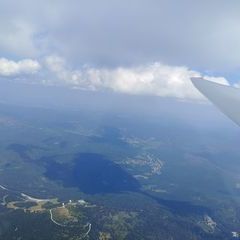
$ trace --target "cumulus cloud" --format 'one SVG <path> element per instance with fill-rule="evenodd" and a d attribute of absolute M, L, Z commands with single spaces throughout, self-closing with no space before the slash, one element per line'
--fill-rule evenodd
<path fill-rule="evenodd" d="M 94 68 L 86 66 L 78 70 L 73 70 L 68 67 L 64 59 L 58 56 L 47 56 L 45 63 L 49 71 L 55 74 L 55 84 L 60 84 L 67 85 L 86 90 L 110 90 L 116 92 L 131 94 L 152 95 L 166 97 L 175 97 L 185 99 L 202 99 L 202 95 L 194 88 L 190 80 L 191 77 L 197 77 L 202 76 L 199 72 L 191 70 L 189 68 L 182 66 L 169 66 L 158 62 L 151 64 L 143 65 L 135 67 L 120 67 L 111 69 L 109 68 Z M 228 81 L 222 77 L 217 77 L 203 76 L 205 79 L 219 83 L 229 85 Z"/>
<path fill-rule="evenodd" d="M 190 80 L 191 77 L 203 77 L 207 80 L 227 85 L 229 85 L 228 81 L 223 77 L 215 77 L 203 75 L 200 72 L 192 70 L 184 66 L 170 66 L 159 62 L 131 67 L 101 68 L 85 66 L 78 69 L 74 69 L 70 67 L 65 59 L 56 55 L 49 55 L 40 64 L 38 60 L 26 59 L 19 61 L 14 61 L 4 58 L 0 58 L 0 76 L 5 77 L 16 77 L 30 83 L 40 83 L 52 85 L 61 85 L 84 90 L 99 91 L 111 91 L 119 93 L 138 95 L 148 95 L 166 97 L 174 97 L 182 99 L 203 99 L 203 97 L 193 86 Z M 30 79 L 27 75 L 31 75 Z M 32 76 L 34 73 L 34 79 Z"/>
<path fill-rule="evenodd" d="M 6 76 L 4 77 L 23 75 L 28 74 L 32 74 L 37 73 L 40 69 L 41 67 L 38 61 L 30 59 L 26 59 L 19 61 L 15 61 L 9 60 L 5 58 L 0 58 L 0 76 Z"/>

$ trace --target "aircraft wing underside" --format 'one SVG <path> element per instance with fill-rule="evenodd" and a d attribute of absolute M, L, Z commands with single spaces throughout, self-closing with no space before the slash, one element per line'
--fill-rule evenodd
<path fill-rule="evenodd" d="M 201 78 L 191 78 L 191 80 L 195 87 L 214 104 L 226 115 L 231 119 L 237 124 L 240 126 L 240 89 L 220 84 L 205 80 Z"/>

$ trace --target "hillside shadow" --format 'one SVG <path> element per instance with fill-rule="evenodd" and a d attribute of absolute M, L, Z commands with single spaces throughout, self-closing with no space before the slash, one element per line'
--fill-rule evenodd
<path fill-rule="evenodd" d="M 188 215 L 200 215 L 211 214 L 211 210 L 208 208 L 204 206 L 198 205 L 196 205 L 192 203 L 191 202 L 178 200 L 164 199 L 158 197 L 146 192 L 140 192 L 144 195 L 154 200 L 159 204 L 163 206 L 174 214 L 185 216 Z"/>

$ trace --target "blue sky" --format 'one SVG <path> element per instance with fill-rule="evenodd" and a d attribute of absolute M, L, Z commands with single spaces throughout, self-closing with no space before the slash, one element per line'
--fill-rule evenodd
<path fill-rule="evenodd" d="M 16 81 L 20 82 L 50 85 L 60 85 L 73 88 L 98 91 L 111 91 L 132 94 L 155 95 L 165 97 L 174 97 L 192 99 L 201 99 L 202 97 L 192 86 L 189 80 L 191 76 L 203 76 L 207 79 L 225 84 L 236 84 L 240 78 L 240 27 L 240 2 L 236 0 L 229 1 L 215 0 L 209 1 L 171 0 L 165 1 L 161 0 L 119 1 L 114 0 L 92 1 L 72 0 L 68 1 L 58 0 L 48 0 L 36 1 L 24 0 L 20 1 L 2 0 L 0 4 L 0 81 Z"/>

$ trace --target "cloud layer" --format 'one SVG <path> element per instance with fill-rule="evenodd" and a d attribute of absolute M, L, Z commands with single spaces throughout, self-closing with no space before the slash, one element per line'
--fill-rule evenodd
<path fill-rule="evenodd" d="M 131 94 L 153 95 L 165 97 L 175 97 L 185 99 L 201 99 L 202 97 L 194 88 L 190 80 L 191 77 L 198 77 L 202 75 L 199 72 L 191 70 L 183 66 L 169 66 L 157 62 L 152 64 L 143 65 L 135 67 L 122 67 L 107 69 L 109 68 L 94 68 L 86 66 L 79 70 L 71 70 L 67 65 L 64 59 L 57 56 L 48 56 L 45 61 L 46 66 L 49 71 L 54 74 L 56 80 L 52 81 L 51 80 L 47 83 L 54 84 L 59 84 L 71 86 L 77 88 L 88 90 L 110 90 L 116 92 Z M 214 77 L 204 76 L 205 79 L 227 85 L 230 85 L 224 77 Z"/>
<path fill-rule="evenodd" d="M 18 2 L 11 0 L 1 0 L 0 5 L 0 51 L 5 57 L 13 59 L 30 58 L 35 58 L 53 54 L 58 54 L 64 57 L 75 66 L 80 66 L 86 64 L 97 67 L 110 67 L 144 65 L 150 62 L 161 62 L 169 65 L 186 66 L 192 69 L 202 69 L 217 73 L 238 69 L 240 61 L 240 27 L 240 16 L 239 12 L 240 4 L 238 0 L 227 1 L 223 0 L 202 1 L 180 0 L 144 0 L 140 2 L 136 0 L 129 1 L 125 0 L 118 1 L 106 0 L 101 1 L 87 0 L 72 0 L 70 5 L 68 1 L 51 1 L 45 0 L 39 1 L 23 0 Z"/>
<path fill-rule="evenodd" d="M 38 62 L 38 61 L 30 59 L 25 59 L 17 62 L 4 58 L 0 58 L 0 76 L 4 76 L 7 77 L 12 76 L 16 76 L 28 74 L 33 74 L 37 73 L 40 69 L 41 68 L 39 63 Z"/>
<path fill-rule="evenodd" d="M 63 86 L 78 89 L 94 91 L 111 91 L 119 93 L 138 95 L 149 95 L 165 97 L 174 97 L 184 99 L 203 99 L 202 95 L 194 88 L 190 80 L 191 77 L 198 77 L 203 76 L 205 79 L 223 84 L 229 85 L 228 81 L 222 77 L 213 77 L 207 76 L 183 66 L 171 66 L 157 62 L 150 64 L 141 65 L 133 67 L 100 68 L 85 66 L 79 69 L 74 69 L 67 63 L 65 59 L 56 55 L 51 55 L 44 58 L 40 61 L 29 59 L 25 59 L 16 62 L 5 58 L 0 58 L 0 77 L 28 83 Z"/>
<path fill-rule="evenodd" d="M 17 2 L 13 0 L 1 0 L 0 5 L 0 77 L 17 78 L 25 82 L 58 85 L 64 85 L 76 88 L 99 91 L 111 91 L 130 94 L 140 94 L 187 99 L 199 99 L 203 97 L 193 88 L 189 77 L 201 76 L 208 80 L 229 84 L 224 77 L 210 77 L 213 76 L 238 76 L 240 59 L 240 16 L 239 12 L 240 4 L 238 0 L 227 1 L 223 0 L 202 1 L 180 0 L 151 0 L 133 1 L 123 0 L 119 1 L 105 0 L 100 1 L 88 0 L 72 0 L 70 5 L 68 1 L 52 1 L 46 0 L 38 1 L 24 0 Z"/>

